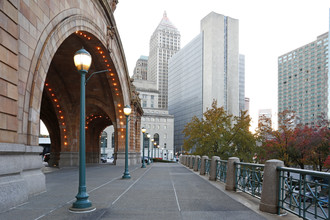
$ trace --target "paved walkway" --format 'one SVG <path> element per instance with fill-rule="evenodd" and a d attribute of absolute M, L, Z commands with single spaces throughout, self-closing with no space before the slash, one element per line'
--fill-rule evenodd
<path fill-rule="evenodd" d="M 0 214 L 0 219 L 4 220 L 47 219 L 123 219 L 155 219 L 159 220 L 166 219 L 185 219 L 189 220 L 212 219 L 268 219 L 268 217 L 262 216 L 253 211 L 235 200 L 217 188 L 209 182 L 180 164 L 153 163 L 143 170 L 140 166 L 130 167 L 130 173 L 132 178 L 127 180 L 121 179 L 122 174 L 124 170 L 123 166 L 103 165 L 87 166 L 87 189 L 90 200 L 97 209 L 93 212 L 81 214 L 72 213 L 67 210 L 75 200 L 78 188 L 78 172 L 77 168 L 65 168 L 57 170 L 53 172 L 46 173 L 46 180 L 47 192 L 31 197 L 27 202 L 6 212 Z"/>

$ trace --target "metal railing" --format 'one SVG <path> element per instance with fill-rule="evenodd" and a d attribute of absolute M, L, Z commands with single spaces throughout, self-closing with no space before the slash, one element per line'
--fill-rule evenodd
<path fill-rule="evenodd" d="M 198 169 L 196 170 L 200 171 L 201 167 L 201 158 L 198 158 Z"/>
<path fill-rule="evenodd" d="M 330 173 L 321 172 L 304 170 L 292 168 L 280 167 L 276 167 L 279 172 L 279 206 L 278 214 L 280 213 L 280 209 L 283 209 L 305 219 L 329 219 L 330 208 L 329 203 L 330 192 L 329 187 L 330 177 Z"/>
<path fill-rule="evenodd" d="M 264 164 L 242 163 L 235 163 L 235 168 L 236 166 L 235 173 L 236 179 L 235 183 L 236 187 L 236 190 L 240 190 L 255 197 L 260 199 L 261 195 L 263 179 Z"/>
<path fill-rule="evenodd" d="M 209 173 L 211 163 L 211 159 L 206 159 L 205 162 L 205 175 L 208 175 Z"/>
<path fill-rule="evenodd" d="M 216 179 L 218 179 L 220 181 L 225 183 L 226 182 L 227 170 L 227 161 L 225 160 L 216 160 Z"/>

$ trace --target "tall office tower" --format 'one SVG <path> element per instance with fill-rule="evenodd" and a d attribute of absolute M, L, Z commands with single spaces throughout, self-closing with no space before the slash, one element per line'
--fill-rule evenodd
<path fill-rule="evenodd" d="M 246 97 L 245 96 L 244 103 L 245 103 L 244 106 L 244 108 L 245 106 L 244 111 L 247 111 L 248 116 L 250 114 L 249 110 L 250 106 L 250 98 Z"/>
<path fill-rule="evenodd" d="M 271 127 L 272 125 L 272 110 L 270 109 L 261 109 L 259 110 L 258 119 L 258 124 L 262 123 L 263 125 L 267 125 Z"/>
<path fill-rule="evenodd" d="M 180 34 L 176 27 L 171 23 L 167 16 L 166 12 L 164 12 L 163 18 L 151 37 L 150 42 L 149 56 L 148 65 L 148 80 L 155 81 L 157 85 L 157 89 L 159 90 L 158 107 L 162 109 L 168 109 L 168 61 L 180 48 Z"/>
<path fill-rule="evenodd" d="M 322 115 L 329 119 L 329 78 L 330 76 L 328 66 L 329 60 L 328 56 L 329 52 L 328 43 L 328 33 L 326 33 L 317 37 L 317 40 L 298 48 L 283 55 L 278 58 L 278 112 L 281 112 L 285 110 L 292 110 L 296 112 L 297 119 L 296 121 L 305 125 L 315 126 Z"/>
<path fill-rule="evenodd" d="M 141 57 L 137 60 L 136 65 L 134 69 L 133 76 L 132 78 L 135 79 L 143 80 L 147 80 L 147 72 L 148 56 L 139 56 Z"/>
<path fill-rule="evenodd" d="M 141 99 L 141 103 L 144 113 L 141 119 L 141 127 L 147 128 L 147 133 L 151 135 L 151 138 L 155 140 L 150 147 L 153 147 L 153 156 L 156 156 L 155 152 L 156 150 L 161 152 L 160 157 L 167 159 L 174 159 L 173 143 L 174 137 L 174 116 L 168 114 L 168 109 L 159 109 L 158 104 L 158 100 L 159 92 L 157 89 L 156 82 L 148 80 L 146 76 L 147 62 L 148 57 L 141 56 L 136 63 L 135 71 L 133 77 L 133 84 L 136 88 L 136 90 L 139 94 L 139 98 Z M 145 155 L 148 155 L 147 145 L 148 139 L 143 140 L 143 135 L 141 132 L 141 146 L 145 146 Z M 142 148 L 141 153 L 142 155 Z"/>
<path fill-rule="evenodd" d="M 241 54 L 239 54 L 239 111 L 245 111 L 245 56 Z"/>
<path fill-rule="evenodd" d="M 218 106 L 224 107 L 227 112 L 234 115 L 239 115 L 239 73 L 238 30 L 238 20 L 212 12 L 201 20 L 201 33 L 197 36 L 169 60 L 169 113 L 175 116 L 174 127 L 174 144 L 177 150 L 183 145 L 184 137 L 182 133 L 185 125 L 195 116 L 201 118 L 204 112 L 211 107 L 213 100 L 217 100 Z"/>

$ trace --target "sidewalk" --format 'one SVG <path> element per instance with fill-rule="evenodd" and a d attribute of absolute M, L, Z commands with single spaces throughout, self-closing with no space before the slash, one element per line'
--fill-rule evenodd
<path fill-rule="evenodd" d="M 46 178 L 47 192 L 31 197 L 27 202 L 6 212 L 0 214 L 0 219 L 8 220 L 27 219 L 120 219 L 155 219 L 159 220 L 166 219 L 199 219 L 268 219 L 268 217 L 260 215 L 243 205 L 220 190 L 209 182 L 179 164 L 154 163 L 143 169 L 138 166 L 131 166 L 129 169 L 132 178 L 127 180 L 121 179 L 124 167 L 120 166 L 106 165 L 101 164 L 99 165 L 88 166 L 86 170 L 87 181 L 87 190 L 89 194 L 89 199 L 96 208 L 94 212 L 79 214 L 69 212 L 69 208 L 75 200 L 75 196 L 78 190 L 78 172 L 77 168 L 65 168 L 46 173 Z"/>

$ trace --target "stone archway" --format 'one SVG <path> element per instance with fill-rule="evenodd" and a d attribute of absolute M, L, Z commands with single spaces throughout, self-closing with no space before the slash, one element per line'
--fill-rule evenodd
<path fill-rule="evenodd" d="M 118 163 L 123 159 L 125 142 L 126 125 L 122 108 L 128 104 L 133 106 L 130 127 L 130 139 L 132 144 L 136 128 L 143 112 L 130 81 L 123 50 L 113 15 L 116 6 L 117 0 L 75 1 L 31 1 L 29 5 L 22 1 L 3 0 L 1 4 L 4 17 L 0 27 L 1 31 L 5 31 L 8 40 L 0 42 L 0 76 L 1 83 L 5 83 L 7 93 L 0 98 L 0 108 L 1 125 L 0 134 L 0 166 L 5 168 L 0 174 L 0 195 L 5 195 L 0 197 L 0 211 L 3 211 L 26 200 L 28 196 L 45 190 L 45 177 L 40 170 L 42 165 L 39 154 L 42 150 L 38 145 L 39 126 L 40 118 L 44 121 L 53 140 L 55 153 L 52 159 L 55 165 L 76 165 L 75 155 L 78 151 L 78 105 L 76 95 L 78 91 L 76 87 L 77 79 L 72 61 L 73 54 L 83 46 L 92 54 L 94 60 L 90 72 L 109 68 L 109 74 L 100 74 L 94 77 L 86 87 L 86 91 L 91 91 L 87 96 L 87 100 L 94 100 L 86 103 L 87 115 L 96 114 L 104 119 L 94 123 L 95 131 L 90 133 L 91 149 L 93 155 L 94 149 L 95 136 L 101 128 L 110 124 L 114 125 Z M 133 144 L 129 148 L 132 163 L 139 161 L 138 154 L 140 147 Z M 91 163 L 95 156 L 91 156 Z M 16 192 L 8 195 L 7 192 Z"/>

